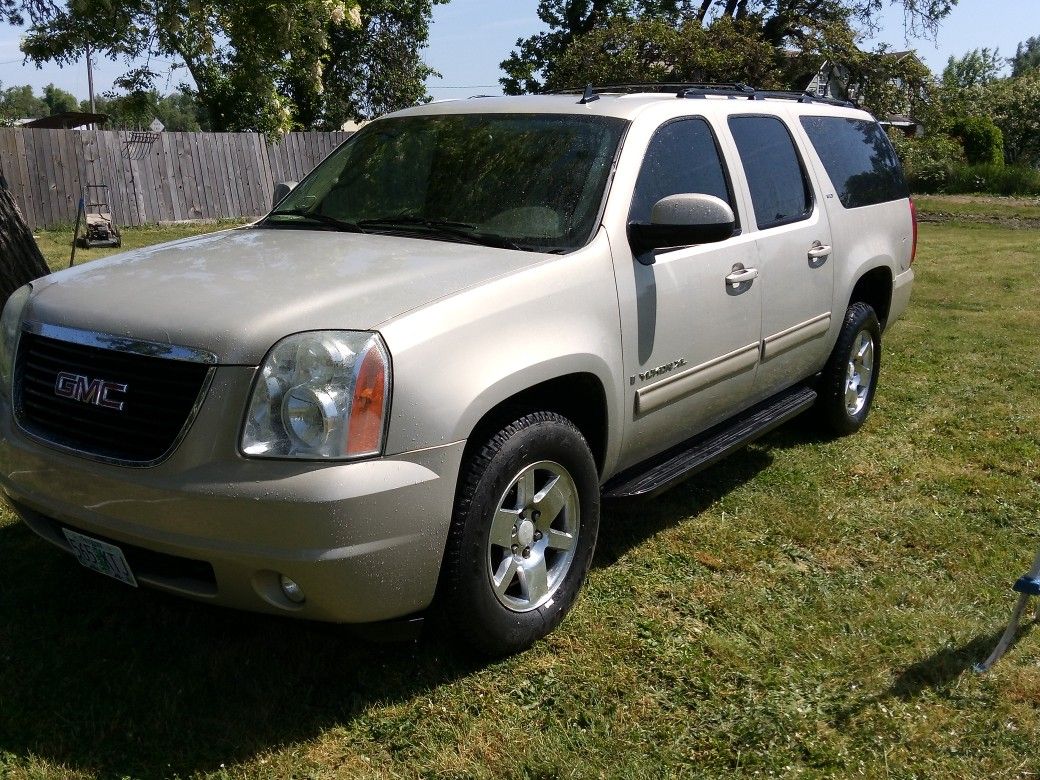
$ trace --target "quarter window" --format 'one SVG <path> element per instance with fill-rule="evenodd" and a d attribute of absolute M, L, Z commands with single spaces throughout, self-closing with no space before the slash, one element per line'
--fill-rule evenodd
<path fill-rule="evenodd" d="M 659 200 L 670 195 L 690 193 L 714 195 L 734 207 L 724 167 L 713 132 L 705 119 L 692 118 L 669 122 L 657 130 L 647 150 L 634 192 L 630 214 L 630 221 L 648 223 L 652 208 Z"/>
<path fill-rule="evenodd" d="M 909 192 L 899 161 L 885 133 L 876 122 L 840 117 L 806 116 L 800 119 L 812 144 L 820 158 L 843 206 L 853 208 L 908 198 Z"/>
<path fill-rule="evenodd" d="M 762 229 L 797 221 L 808 217 L 812 210 L 812 192 L 789 130 L 779 118 L 768 116 L 736 116 L 729 119 L 729 125 L 738 150 L 748 183 L 758 227 Z"/>

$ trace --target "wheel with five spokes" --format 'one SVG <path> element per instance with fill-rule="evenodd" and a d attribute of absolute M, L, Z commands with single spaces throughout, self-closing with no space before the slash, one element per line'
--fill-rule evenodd
<path fill-rule="evenodd" d="M 557 626 L 573 605 L 591 562 L 599 524 L 599 486 L 594 460 L 584 437 L 570 421 L 556 413 L 538 412 L 520 417 L 497 432 L 464 463 L 444 563 L 438 597 L 440 611 L 460 639 L 483 655 L 500 656 L 522 651 Z"/>
<path fill-rule="evenodd" d="M 856 432 L 863 425 L 870 410 L 879 377 L 881 352 L 881 328 L 874 309 L 866 303 L 856 302 L 848 308 L 837 341 L 820 379 L 818 407 L 822 421 L 829 431 L 837 435 L 845 435 Z"/>

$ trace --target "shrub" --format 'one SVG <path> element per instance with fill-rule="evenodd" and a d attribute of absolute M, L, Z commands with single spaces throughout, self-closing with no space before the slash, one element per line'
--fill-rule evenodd
<path fill-rule="evenodd" d="M 907 138 L 900 134 L 893 134 L 892 141 L 902 161 L 911 190 L 916 193 L 937 193 L 956 194 L 983 193 L 1003 195 L 1040 195 L 1040 170 L 1023 165 L 1005 165 L 1003 161 L 971 164 L 959 140 L 943 134 L 935 134 L 921 138 Z"/>
<path fill-rule="evenodd" d="M 1000 166 L 1004 164 L 1004 149 L 1002 132 L 989 117 L 970 116 L 956 119 L 950 126 L 949 135 L 959 140 L 968 163 L 974 165 L 978 164 Z"/>
<path fill-rule="evenodd" d="M 953 194 L 972 193 L 982 193 L 1002 195 L 1040 195 L 1040 171 L 1031 167 L 984 164 L 976 165 L 958 164 L 951 166 L 942 192 Z"/>
<path fill-rule="evenodd" d="M 942 192 L 947 184 L 952 166 L 966 163 L 964 152 L 958 141 L 945 135 L 938 134 L 917 138 L 907 138 L 901 134 L 893 134 L 892 141 L 901 160 L 912 191 L 924 193 Z"/>

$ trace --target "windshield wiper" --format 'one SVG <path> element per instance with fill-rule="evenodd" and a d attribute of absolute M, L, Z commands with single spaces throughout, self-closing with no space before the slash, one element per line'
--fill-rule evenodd
<path fill-rule="evenodd" d="M 333 227 L 344 232 L 361 233 L 365 232 L 362 227 L 354 223 L 321 213 L 302 209 L 290 209 L 282 211 L 275 211 L 268 215 L 268 218 L 264 220 L 266 224 L 271 217 L 284 216 L 292 216 L 304 218 L 316 222 Z M 292 223 L 284 223 L 274 222 L 273 224 L 294 224 Z"/>
<path fill-rule="evenodd" d="M 506 238 L 491 234 L 477 232 L 476 226 L 467 223 L 444 220 L 434 220 L 411 215 L 399 215 L 382 218 L 360 220 L 357 224 L 359 228 L 380 228 L 397 229 L 422 228 L 440 236 L 458 238 L 470 243 L 499 248 L 522 250 L 521 246 Z"/>

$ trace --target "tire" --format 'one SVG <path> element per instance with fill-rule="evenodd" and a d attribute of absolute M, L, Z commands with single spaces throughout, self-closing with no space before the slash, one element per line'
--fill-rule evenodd
<path fill-rule="evenodd" d="M 591 563 L 598 531 L 600 494 L 595 463 L 584 437 L 570 421 L 556 413 L 538 412 L 525 415 L 502 428 L 463 463 L 438 593 L 438 615 L 459 643 L 484 657 L 498 657 L 519 653 L 553 630 L 572 608 Z"/>
<path fill-rule="evenodd" d="M 881 367 L 881 328 L 875 312 L 868 304 L 857 302 L 848 308 L 835 346 L 820 378 L 817 406 L 820 422 L 829 433 L 838 436 L 852 434 L 860 429 L 868 416 L 876 389 Z"/>

